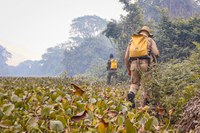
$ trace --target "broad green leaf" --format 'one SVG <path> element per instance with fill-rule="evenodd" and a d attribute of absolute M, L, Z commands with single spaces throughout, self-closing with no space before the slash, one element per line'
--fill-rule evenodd
<path fill-rule="evenodd" d="M 89 102 L 93 104 L 97 102 L 98 101 L 94 98 L 91 98 L 90 97 Z"/>
<path fill-rule="evenodd" d="M 70 100 L 71 102 L 71 96 L 69 94 L 65 94 L 67 95 L 65 96 L 69 102 Z"/>
<path fill-rule="evenodd" d="M 70 108 L 68 108 L 65 113 L 68 115 L 71 115 L 72 113 L 72 109 Z"/>
<path fill-rule="evenodd" d="M 50 129 L 51 129 L 57 132 L 63 132 L 64 128 L 64 127 L 61 121 L 55 120 L 51 120 L 50 123 Z"/>
<path fill-rule="evenodd" d="M 126 132 L 127 133 L 137 133 L 137 130 L 136 129 L 130 121 L 129 118 L 126 118 L 125 122 Z"/>
<path fill-rule="evenodd" d="M 89 125 L 89 127 L 92 123 L 93 122 L 89 119 L 84 119 L 84 125 Z"/>
<path fill-rule="evenodd" d="M 2 111 L 0 109 L 0 121 L 4 115 Z"/>
<path fill-rule="evenodd" d="M 114 104 L 114 101 L 112 100 L 108 102 L 107 105 L 110 106 Z"/>
<path fill-rule="evenodd" d="M 12 102 L 21 102 L 22 101 L 21 98 L 20 98 L 16 95 L 13 93 L 10 99 L 11 99 Z"/>
<path fill-rule="evenodd" d="M 152 123 L 154 127 L 159 126 L 159 122 L 157 118 L 154 116 L 152 116 L 153 120 L 153 123 Z"/>
<path fill-rule="evenodd" d="M 4 95 L 4 94 L 0 92 L 0 99 L 3 99 Z"/>
<path fill-rule="evenodd" d="M 170 120 L 166 118 L 165 119 L 165 125 L 164 129 L 168 129 L 168 128 L 170 124 Z"/>
<path fill-rule="evenodd" d="M 153 122 L 153 118 L 152 118 L 148 119 L 148 120 L 145 124 L 145 130 L 147 131 L 151 131 L 152 126 Z"/>
<path fill-rule="evenodd" d="M 16 109 L 17 108 L 25 108 L 25 103 L 23 102 L 16 102 L 18 103 L 14 103 Z"/>
<path fill-rule="evenodd" d="M 140 114 L 140 113 L 135 112 L 137 113 L 132 112 L 128 112 L 128 118 L 133 119 L 133 118 L 137 118 L 137 115 Z"/>
<path fill-rule="evenodd" d="M 6 115 L 10 115 L 14 109 L 15 107 L 15 105 L 13 104 L 4 104 L 3 107 L 3 111 Z"/>
<path fill-rule="evenodd" d="M 199 50 L 200 48 L 200 44 L 194 41 L 192 42 Z"/>
<path fill-rule="evenodd" d="M 113 122 L 109 122 L 108 125 L 107 132 L 110 132 L 108 133 L 113 132 L 114 128 L 115 128 L 114 124 L 111 123 Z"/>
<path fill-rule="evenodd" d="M 67 121 L 65 120 L 68 120 L 63 117 L 65 116 L 58 115 L 57 118 L 57 120 L 61 121 L 63 125 L 66 125 Z"/>
<path fill-rule="evenodd" d="M 50 97 L 52 100 L 53 101 L 57 100 L 56 99 L 59 95 L 55 92 L 53 92 L 50 96 Z"/>
<path fill-rule="evenodd" d="M 50 113 L 49 117 L 52 119 L 56 119 L 57 113 L 54 111 L 50 111 Z"/>
<path fill-rule="evenodd" d="M 62 98 L 63 97 L 59 96 L 54 100 L 57 102 L 61 102 Z"/>
<path fill-rule="evenodd" d="M 124 116 L 120 116 L 122 115 L 118 116 L 118 124 L 119 126 L 123 126 L 124 120 Z"/>
<path fill-rule="evenodd" d="M 144 124 L 148 121 L 148 117 L 147 119 L 144 115 L 141 119 L 140 121 L 139 119 L 139 124 L 142 125 L 146 125 Z"/>
<path fill-rule="evenodd" d="M 18 96 L 24 94 L 24 91 L 21 89 L 17 89 L 16 91 L 15 89 L 15 94 Z"/>
<path fill-rule="evenodd" d="M 31 128 L 36 128 L 34 129 L 38 128 L 38 120 L 40 120 L 36 117 L 33 117 L 29 119 L 27 123 L 28 127 L 28 128 L 33 129 Z"/>
<path fill-rule="evenodd" d="M 43 102 L 47 101 L 49 98 L 49 96 L 45 96 L 44 98 L 43 96 Z"/>
<path fill-rule="evenodd" d="M 2 125 L 7 126 L 12 126 L 13 124 L 13 122 L 11 120 L 7 119 L 6 120 L 2 120 L 1 123 Z"/>
<path fill-rule="evenodd" d="M 122 113 L 126 113 L 128 110 L 128 108 L 127 107 L 122 105 L 120 108 L 122 111 Z"/>
<path fill-rule="evenodd" d="M 43 107 L 41 111 L 41 115 L 42 117 L 46 117 L 50 115 L 50 112 L 53 106 L 51 105 L 47 105 L 43 106 Z"/>

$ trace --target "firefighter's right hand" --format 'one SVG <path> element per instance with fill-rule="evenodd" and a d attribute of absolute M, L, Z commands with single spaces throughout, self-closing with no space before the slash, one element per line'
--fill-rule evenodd
<path fill-rule="evenodd" d="M 132 71 L 128 70 L 128 76 L 131 76 L 131 72 Z"/>

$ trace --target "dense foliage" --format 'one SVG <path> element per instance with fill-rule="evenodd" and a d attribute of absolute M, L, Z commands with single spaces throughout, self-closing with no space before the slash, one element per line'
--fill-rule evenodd
<path fill-rule="evenodd" d="M 143 25 L 148 25 L 151 29 L 151 33 L 153 33 L 161 54 L 160 61 L 166 61 L 170 59 L 182 59 L 189 56 L 191 50 L 194 49 L 194 45 L 192 45 L 192 41 L 199 42 L 200 35 L 199 28 L 199 18 L 197 14 L 200 12 L 199 4 L 199 0 L 140 0 L 136 1 L 126 0 L 119 0 L 126 14 L 121 16 L 120 20 L 112 20 L 109 22 L 97 16 L 84 16 L 76 18 L 72 21 L 70 33 L 69 31 L 70 38 L 65 42 L 58 44 L 54 47 L 48 48 L 46 52 L 42 55 L 42 59 L 37 61 L 32 61 L 28 60 L 21 63 L 15 67 L 7 66 L 4 59 L 0 60 L 4 63 L 4 67 L 1 67 L 1 74 L 6 73 L 7 76 L 57 76 L 66 70 L 69 76 L 72 76 L 82 74 L 97 76 L 102 75 L 104 70 L 99 68 L 105 67 L 106 59 L 110 53 L 115 53 L 116 57 L 118 57 L 122 74 L 125 71 L 123 67 L 123 59 L 125 50 L 132 34 L 137 33 L 142 26 Z M 95 50 L 101 50 L 103 46 L 104 48 L 101 52 L 97 52 L 97 56 Z M 83 51 L 93 51 L 89 53 L 83 53 Z M 83 61 L 83 65 L 81 58 L 89 58 Z M 100 34 L 102 31 L 107 38 Z M 82 67 L 78 66 L 75 64 L 81 64 Z M 100 67 L 97 67 L 97 61 Z M 96 56 L 91 56 L 92 54 Z M 178 19 L 183 18 L 185 19 Z"/>
<path fill-rule="evenodd" d="M 193 41 L 200 42 L 199 37 L 200 39 L 200 33 L 199 31 L 200 27 L 199 23 L 200 19 L 195 13 L 199 13 L 199 4 L 197 4 L 197 1 L 189 0 L 190 1 L 174 0 L 175 1 L 169 0 L 140 0 L 134 3 L 130 0 L 119 0 L 124 5 L 124 9 L 127 13 L 126 15 L 121 17 L 120 21 L 113 20 L 108 23 L 107 28 L 104 32 L 106 36 L 115 42 L 115 47 L 118 53 L 121 61 L 123 61 L 125 49 L 126 49 L 128 42 L 133 34 L 138 32 L 142 25 L 146 25 L 150 27 L 151 32 L 154 36 L 154 40 L 156 41 L 161 54 L 160 61 L 166 61 L 172 59 L 182 59 L 190 55 L 190 51 L 196 47 L 192 43 Z M 178 8 L 174 8 L 178 4 Z"/>
<path fill-rule="evenodd" d="M 91 16 L 87 15 L 85 16 L 79 17 L 72 20 L 71 28 L 70 33 L 71 38 L 75 38 L 75 40 L 79 40 L 77 38 L 83 39 L 86 38 L 91 38 L 97 36 L 100 32 L 101 34 L 102 29 L 104 29 L 106 27 L 107 21 L 99 17 L 94 15 L 95 16 Z"/>
<path fill-rule="evenodd" d="M 112 88 L 103 86 L 103 84 L 82 79 L 77 80 L 73 79 L 47 78 L 1 78 L 0 81 L 1 84 L 0 89 L 0 131 L 5 132 L 65 132 L 69 133 L 84 132 L 92 133 L 97 132 L 101 133 L 110 132 L 133 132 L 141 131 L 139 132 L 150 131 L 162 131 L 169 130 L 172 128 L 168 121 L 165 125 L 160 119 L 151 113 L 155 112 L 159 116 L 163 116 L 160 111 L 154 109 L 150 109 L 149 106 L 133 110 L 129 110 L 130 103 L 126 100 L 126 87 L 121 85 L 113 87 Z M 165 119 L 169 120 L 169 115 Z"/>
<path fill-rule="evenodd" d="M 65 51 L 65 56 L 63 60 L 63 64 L 65 64 L 65 69 L 67 72 L 69 76 L 71 76 L 81 74 L 89 74 L 93 75 L 102 73 L 102 71 L 106 71 L 106 66 L 105 66 L 109 57 L 110 53 L 114 53 L 114 50 L 110 42 L 105 36 L 100 35 L 95 37 L 89 38 L 85 38 L 80 45 L 80 46 L 70 51 Z M 90 73 L 93 67 L 97 71 L 95 72 L 93 68 L 93 73 L 94 74 Z M 97 70 L 100 69 L 99 71 Z"/>
<path fill-rule="evenodd" d="M 64 65 L 62 65 L 63 55 L 66 45 L 67 44 L 59 44 L 59 45 L 47 49 L 46 54 L 45 52 L 42 56 L 42 59 L 37 61 L 27 60 L 20 63 L 19 65 L 15 66 L 10 66 L 9 69 L 9 74 L 6 75 L 9 76 L 55 76 L 61 74 L 65 69 L 64 70 Z"/>
<path fill-rule="evenodd" d="M 146 87 L 149 88 L 150 96 L 153 98 L 151 103 L 161 105 L 167 109 L 168 110 L 173 108 L 175 114 L 172 118 L 173 122 L 178 121 L 180 117 L 183 107 L 190 99 L 192 97 L 196 94 L 197 91 L 199 91 L 200 85 L 200 60 L 199 62 L 200 54 L 200 45 L 196 43 L 194 43 L 197 47 L 197 49 L 193 51 L 191 56 L 183 61 L 179 60 L 171 60 L 166 63 L 162 63 L 158 65 L 159 66 L 153 68 L 152 72 L 152 76 L 151 79 L 145 82 Z"/>
<path fill-rule="evenodd" d="M 114 20 L 110 21 L 107 26 L 107 28 L 103 33 L 109 38 L 113 41 L 115 45 L 113 46 L 116 48 L 118 57 L 119 57 L 121 63 L 123 62 L 124 54 L 128 43 L 131 38 L 131 35 L 135 32 L 139 30 L 139 29 L 142 25 L 142 13 L 137 3 L 133 4 L 129 2 L 126 0 L 120 0 L 120 1 L 124 6 L 124 8 L 123 8 L 127 13 L 127 15 L 123 16 L 121 16 L 121 20 L 118 22 L 117 22 Z"/>
<path fill-rule="evenodd" d="M 21 62 L 18 66 L 5 66 L 7 71 L 6 76 L 58 76 L 65 71 L 68 76 L 72 76 L 81 74 L 94 75 L 92 76 L 102 75 L 102 71 L 99 71 L 94 67 L 99 68 L 100 66 L 105 67 L 101 70 L 105 71 L 106 68 L 105 65 L 110 53 L 116 54 L 115 53 L 114 49 L 109 39 L 102 35 L 101 33 L 106 27 L 107 21 L 97 16 L 90 16 L 86 15 L 88 16 L 84 16 L 76 18 L 72 21 L 69 40 L 63 43 L 57 44 L 56 46 L 48 48 L 44 54 L 42 55 L 42 59 L 37 61 L 28 60 Z M 0 52 L 3 54 L 1 62 L 6 65 L 6 61 L 8 57 L 2 49 Z M 2 75 L 4 70 L 1 66 Z"/>
<path fill-rule="evenodd" d="M 137 109 L 130 110 L 130 104 L 126 99 L 127 94 L 129 87 L 127 83 L 122 83 L 110 86 L 104 86 L 105 82 L 98 82 L 98 80 L 83 77 L 69 78 L 0 78 L 0 131 L 3 132 L 60 132 L 74 133 L 79 132 L 96 133 L 94 132 L 105 133 L 105 132 L 112 133 L 119 132 L 126 133 L 147 132 L 176 132 L 180 129 L 177 128 L 180 120 L 183 107 L 199 90 L 200 86 L 200 69 L 199 67 L 200 63 L 198 59 L 200 58 L 200 47 L 198 43 L 193 43 L 199 48 L 195 50 L 190 57 L 182 61 L 183 62 L 172 61 L 160 64 L 152 70 L 152 78 L 145 83 L 145 87 L 148 88 L 150 98 L 150 102 L 149 106 L 141 107 L 137 105 Z M 135 101 L 140 102 L 139 92 Z M 189 128 L 188 131 L 195 129 L 193 128 Z"/>
<path fill-rule="evenodd" d="M 186 20 L 180 19 L 176 21 L 172 21 L 170 18 L 165 15 L 164 14 L 157 30 L 157 34 L 155 35 L 155 39 L 157 43 L 158 47 L 160 51 L 161 58 L 160 59 L 161 61 L 165 61 L 171 59 L 182 59 L 189 56 L 191 51 L 192 50 L 196 47 L 195 46 L 192 42 L 195 41 L 199 43 L 200 43 L 200 18 L 192 18 L 188 20 Z"/>
<path fill-rule="evenodd" d="M 119 132 L 123 133 L 150 132 L 189 132 L 198 131 L 194 126 L 196 124 L 188 120 L 195 118 L 199 115 L 198 111 L 197 104 L 189 104 L 193 102 L 197 103 L 198 97 L 191 99 L 198 93 L 200 86 L 200 43 L 200 18 L 196 16 L 190 17 L 199 11 L 199 0 L 139 0 L 133 4 L 130 0 L 119 0 L 124 5 L 123 9 L 128 13 L 121 17 L 120 21 L 113 20 L 108 23 L 104 20 L 96 16 L 85 16 L 74 19 L 72 23 L 71 36 L 69 41 L 48 49 L 40 61 L 24 61 L 17 67 L 23 70 L 23 75 L 30 74 L 34 76 L 43 75 L 48 75 L 55 76 L 66 70 L 60 78 L 0 78 L 0 132 L 61 132 L 74 133 L 78 132 L 97 133 L 114 133 Z M 132 34 L 137 32 L 143 24 L 149 25 L 152 29 L 153 33 L 161 54 L 160 59 L 160 63 L 154 65 L 151 70 L 151 78 L 144 83 L 144 87 L 148 90 L 150 105 L 143 107 L 139 107 L 137 103 L 135 109 L 131 110 L 129 107 L 131 103 L 126 100 L 129 87 L 129 83 L 127 77 L 124 73 L 123 60 L 124 53 L 128 42 Z M 105 79 L 100 81 L 99 77 L 105 78 L 106 61 L 110 53 L 114 53 L 113 45 L 116 49 L 120 64 L 120 69 L 118 75 L 121 80 L 117 85 L 105 86 Z M 0 47 L 1 59 L 1 66 L 5 66 L 6 61 L 11 54 L 4 49 Z M 140 101 L 141 89 L 136 96 L 136 103 Z M 12 68 L 11 71 L 20 73 L 17 68 Z M 100 34 L 104 29 L 104 33 L 108 38 Z M 190 19 L 173 19 L 177 17 Z M 90 76 L 98 77 L 98 79 L 90 78 Z M 187 112 L 192 114 L 190 118 L 190 114 L 185 116 Z M 72 79 L 66 76 L 74 76 Z M 165 7 L 167 10 L 160 10 Z M 186 110 L 183 112 L 184 106 Z"/>

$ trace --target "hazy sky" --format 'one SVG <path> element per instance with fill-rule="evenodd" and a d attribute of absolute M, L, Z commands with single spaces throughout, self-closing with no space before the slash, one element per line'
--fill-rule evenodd
<path fill-rule="evenodd" d="M 122 4 L 117 1 L 119 0 L 0 0 L 0 45 L 1 45 L 7 48 L 7 50 L 13 54 L 13 58 L 8 61 L 8 64 L 15 65 L 24 60 L 29 59 L 33 60 L 37 60 L 41 59 L 41 55 L 45 53 L 46 49 L 66 41 L 68 40 L 68 34 L 72 20 L 75 18 L 86 15 L 96 15 L 100 17 L 108 20 L 113 19 L 119 19 L 121 14 L 123 14 L 122 8 Z"/>

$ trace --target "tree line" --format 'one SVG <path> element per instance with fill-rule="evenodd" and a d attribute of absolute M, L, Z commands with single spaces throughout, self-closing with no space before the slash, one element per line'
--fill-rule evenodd
<path fill-rule="evenodd" d="M 123 6 L 123 10 L 126 11 L 126 15 L 121 15 L 120 20 L 113 20 L 108 21 L 97 16 L 84 16 L 76 18 L 72 21 L 69 39 L 65 42 L 58 44 L 54 47 L 48 48 L 46 53 L 42 54 L 42 59 L 38 61 L 34 61 L 28 60 L 21 63 L 16 67 L 7 66 L 6 62 L 12 55 L 4 48 L 1 49 L 1 68 L 1 75 L 30 76 L 57 76 L 66 70 L 67 76 L 84 75 L 100 76 L 104 75 L 106 62 L 110 53 L 114 53 L 118 59 L 123 72 L 123 59 L 125 50 L 129 40 L 130 40 L 132 34 L 136 33 L 144 25 L 148 25 L 151 29 L 151 31 L 154 35 L 155 40 L 161 53 L 159 60 L 161 62 L 165 62 L 174 59 L 178 59 L 182 60 L 190 55 L 190 52 L 196 47 L 192 42 L 196 42 L 200 43 L 200 18 L 198 14 L 200 11 L 200 6 L 199 8 L 200 0 L 140 0 L 133 2 L 130 0 L 118 0 Z"/>

